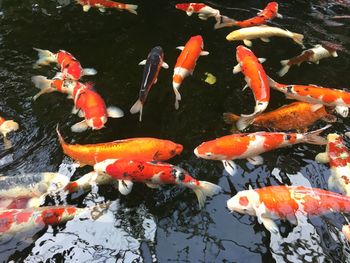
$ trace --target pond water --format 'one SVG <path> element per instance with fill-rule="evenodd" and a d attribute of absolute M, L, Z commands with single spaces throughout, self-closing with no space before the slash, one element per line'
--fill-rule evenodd
<path fill-rule="evenodd" d="M 19 122 L 21 130 L 9 136 L 14 146 L 11 150 L 0 149 L 0 173 L 9 176 L 17 173 L 58 171 L 77 179 L 92 168 L 73 168 L 71 159 L 63 155 L 55 130 L 57 123 L 66 140 L 71 143 L 89 143 L 104 142 L 125 138 L 146 136 L 172 140 L 185 146 L 181 155 L 169 161 L 186 169 L 195 177 L 218 184 L 224 189 L 222 193 L 207 201 L 205 208 L 200 211 L 194 192 L 176 187 L 164 187 L 159 190 L 150 189 L 141 184 L 136 184 L 130 195 L 122 197 L 114 187 L 106 186 L 92 189 L 91 193 L 77 198 L 73 195 L 62 202 L 80 207 L 89 207 L 109 200 L 109 208 L 96 222 L 86 213 L 65 224 L 2 241 L 0 245 L 0 259 L 4 262 L 237 262 L 349 262 L 349 245 L 339 231 L 346 220 L 343 214 L 331 214 L 310 219 L 297 215 L 302 224 L 295 227 L 279 221 L 282 237 L 270 234 L 254 217 L 229 212 L 225 202 L 239 190 L 280 184 L 312 186 L 327 189 L 329 166 L 315 163 L 314 158 L 324 147 L 300 145 L 264 154 L 264 165 L 253 166 L 245 160 L 237 161 L 239 172 L 233 178 L 223 171 L 222 163 L 197 159 L 192 150 L 202 142 L 228 134 L 230 129 L 222 120 L 222 112 L 246 113 L 253 112 L 254 100 L 250 90 L 241 91 L 246 82 L 241 74 L 233 75 L 232 68 L 236 64 L 235 49 L 238 43 L 228 43 L 225 38 L 232 28 L 213 31 L 214 20 L 202 21 L 196 15 L 189 16 L 173 7 L 180 1 L 132 1 L 139 6 L 138 15 L 112 10 L 101 13 L 95 8 L 84 14 L 81 6 L 67 0 L 10 0 L 0 0 L 0 115 Z M 350 33 L 349 18 L 332 19 L 333 16 L 350 15 L 350 1 L 295 1 L 280 1 L 280 12 L 285 18 L 273 20 L 271 24 L 305 35 L 305 46 L 309 48 L 323 41 L 341 44 L 343 48 L 338 57 L 322 60 L 319 65 L 309 64 L 293 67 L 285 77 L 279 79 L 280 61 L 301 53 L 301 48 L 290 40 L 273 38 L 269 44 L 255 39 L 252 49 L 257 56 L 267 58 L 264 67 L 268 75 L 283 83 L 300 84 L 311 84 L 346 89 L 350 82 Z M 33 47 L 56 51 L 60 49 L 69 51 L 86 67 L 94 67 L 99 73 L 83 80 L 95 82 L 96 89 L 106 101 L 106 105 L 116 105 L 126 112 L 125 118 L 109 120 L 105 129 L 74 134 L 69 127 L 78 121 L 78 117 L 71 114 L 72 103 L 61 94 L 55 93 L 44 95 L 35 102 L 31 98 L 38 91 L 31 82 L 31 75 L 54 76 L 57 69 L 50 67 L 33 70 L 32 65 L 38 57 Z M 180 89 L 183 98 L 179 110 L 175 110 L 171 80 L 176 59 L 180 52 L 175 47 L 184 45 L 192 35 L 203 35 L 204 47 L 211 55 L 199 58 L 193 76 L 186 78 Z M 148 52 L 156 45 L 162 45 L 169 70 L 161 70 L 157 84 L 152 89 L 145 105 L 142 124 L 138 122 L 138 116 L 129 114 L 129 110 L 137 98 L 144 68 L 137 64 L 147 57 Z M 262 9 L 268 1 L 217 1 L 204 1 L 231 18 L 244 19 L 254 16 L 258 12 L 254 8 Z M 269 111 L 290 102 L 273 90 Z M 329 131 L 341 133 L 349 130 L 349 120 L 340 118 Z M 217 81 L 213 86 L 203 82 L 206 71 L 216 76 Z M 313 128 L 323 127 L 325 123 L 319 122 Z"/>

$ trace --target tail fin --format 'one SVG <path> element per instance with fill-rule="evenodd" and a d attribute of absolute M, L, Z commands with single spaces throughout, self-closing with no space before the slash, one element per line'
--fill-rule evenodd
<path fill-rule="evenodd" d="M 279 76 L 281 77 L 285 75 L 289 70 L 290 69 L 290 65 L 288 65 L 289 61 L 290 60 L 283 60 L 279 62 L 282 64 L 282 68 L 278 73 Z"/>
<path fill-rule="evenodd" d="M 83 75 L 86 76 L 96 75 L 97 73 L 97 71 L 95 69 L 91 68 L 84 68 L 83 71 Z"/>
<path fill-rule="evenodd" d="M 230 18 L 225 16 L 221 16 L 221 22 L 217 22 L 214 27 L 214 29 L 218 29 L 226 27 L 230 27 L 236 25 L 236 20 Z"/>
<path fill-rule="evenodd" d="M 53 92 L 55 91 L 55 89 L 51 87 L 52 80 L 45 78 L 47 77 L 42 76 L 38 75 L 40 76 L 33 76 L 31 79 L 34 84 L 36 88 L 40 89 L 40 92 L 33 96 L 33 100 L 35 100 L 40 96 L 43 94 Z"/>
<path fill-rule="evenodd" d="M 303 42 L 303 38 L 305 37 L 301 34 L 295 33 L 293 33 L 293 37 L 292 37 L 294 41 L 295 42 L 303 47 L 304 47 Z"/>
<path fill-rule="evenodd" d="M 176 87 L 173 87 L 174 92 L 176 97 L 175 102 L 175 109 L 178 109 L 179 107 L 179 101 L 181 101 L 181 95 Z"/>
<path fill-rule="evenodd" d="M 137 11 L 136 11 L 138 7 L 137 5 L 126 4 L 125 7 L 126 10 L 133 14 L 137 15 Z"/>
<path fill-rule="evenodd" d="M 322 128 L 314 131 L 309 132 L 304 134 L 304 139 L 302 140 L 306 143 L 320 145 L 325 145 L 327 144 L 327 140 L 319 135 L 321 133 L 325 130 L 331 127 L 331 125 L 329 124 Z"/>
<path fill-rule="evenodd" d="M 140 112 L 139 120 L 141 123 L 142 119 L 142 116 L 143 104 L 139 98 L 132 107 L 131 106 L 130 113 L 134 114 L 138 112 Z"/>
<path fill-rule="evenodd" d="M 245 129 L 253 123 L 255 119 L 256 115 L 252 116 L 248 116 L 246 117 L 242 115 L 242 117 L 237 121 L 236 126 L 236 127 L 241 131 Z"/>
<path fill-rule="evenodd" d="M 223 119 L 225 123 L 230 124 L 235 124 L 240 118 L 241 117 L 237 115 L 232 113 L 223 113 Z"/>
<path fill-rule="evenodd" d="M 41 66 L 48 65 L 57 61 L 55 54 L 54 54 L 48 50 L 44 50 L 36 48 L 32 48 L 38 52 L 39 59 L 34 63 L 33 68 L 38 68 Z"/>
<path fill-rule="evenodd" d="M 60 144 L 61 144 L 62 148 L 64 148 L 67 144 L 64 140 L 64 139 L 61 134 L 58 128 L 58 124 L 56 127 L 56 130 Z"/>
<path fill-rule="evenodd" d="M 221 191 L 221 187 L 212 183 L 204 181 L 199 181 L 200 185 L 193 189 L 197 197 L 199 203 L 199 207 L 202 208 L 203 208 L 207 197 L 211 197 L 217 194 Z"/>

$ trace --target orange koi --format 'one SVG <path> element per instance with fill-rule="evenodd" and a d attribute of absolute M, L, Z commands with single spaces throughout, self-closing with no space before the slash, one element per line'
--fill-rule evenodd
<path fill-rule="evenodd" d="M 107 8 L 112 8 L 117 9 L 121 11 L 125 10 L 133 14 L 137 15 L 137 11 L 136 11 L 138 7 L 137 5 L 127 4 L 122 3 L 108 0 L 76 0 L 77 3 L 83 6 L 83 10 L 84 12 L 88 12 L 92 6 L 93 7 L 98 8 L 101 12 L 105 12 L 106 7 Z"/>
<path fill-rule="evenodd" d="M 7 139 L 7 133 L 18 130 L 19 128 L 19 127 L 18 123 L 17 123 L 12 120 L 7 120 L 4 118 L 0 116 L 0 133 L 3 137 L 5 149 L 8 149 L 12 147 L 12 146 L 11 142 Z"/>
<path fill-rule="evenodd" d="M 306 133 L 295 133 L 273 132 L 260 132 L 252 133 L 234 134 L 221 137 L 211 141 L 204 142 L 194 150 L 195 155 L 198 157 L 209 160 L 218 160 L 222 161 L 226 170 L 230 175 L 234 175 L 237 169 L 236 166 L 232 160 L 239 159 L 246 159 L 251 163 L 255 165 L 263 164 L 263 159 L 260 154 L 276 149 L 301 143 L 306 143 L 320 145 L 324 145 L 328 142 L 323 138 L 318 135 L 332 125 L 328 125 L 320 129 Z"/>
<path fill-rule="evenodd" d="M 328 106 L 335 107 L 336 112 L 342 116 L 347 117 L 349 111 L 350 103 L 350 93 L 342 90 L 327 88 L 314 85 L 292 85 L 280 84 L 270 78 L 269 77 L 270 87 L 275 89 L 285 94 L 287 98 L 311 103 L 316 104 L 322 104 Z"/>
<path fill-rule="evenodd" d="M 104 160 L 112 158 L 118 159 L 119 158 L 129 158 L 131 157 L 135 160 L 145 160 L 149 161 L 153 160 L 164 161 L 169 159 L 181 153 L 184 147 L 171 141 L 153 138 L 133 138 L 104 143 L 81 145 L 78 144 L 74 145 L 67 144 L 57 129 L 59 140 L 65 154 L 78 162 L 82 165 L 93 165 Z"/>
<path fill-rule="evenodd" d="M 176 97 L 175 104 L 175 108 L 178 109 L 179 107 L 179 101 L 181 100 L 181 96 L 178 90 L 184 78 L 189 75 L 192 75 L 195 67 L 197 59 L 201 56 L 205 56 L 209 54 L 209 52 L 203 50 L 203 46 L 204 46 L 202 37 L 199 35 L 190 38 L 190 40 L 186 43 L 185 47 L 181 46 L 177 47 L 177 49 L 182 50 L 181 54 L 178 58 L 174 69 L 173 80 L 173 89 Z"/>
<path fill-rule="evenodd" d="M 298 223 L 295 213 L 299 211 L 309 216 L 317 216 L 333 212 L 341 212 L 350 213 L 350 197 L 345 196 L 332 192 L 320 189 L 300 186 L 271 186 L 263 188 L 241 191 L 227 201 L 227 206 L 229 210 L 258 217 L 259 223 L 262 223 L 266 229 L 273 233 L 280 233 L 277 226 L 273 219 L 278 219 L 287 220 L 292 224 L 297 225 Z"/>
<path fill-rule="evenodd" d="M 283 106 L 273 111 L 264 113 L 260 115 L 255 117 L 250 124 L 256 127 L 261 128 L 272 129 L 278 131 L 285 131 L 296 130 L 306 132 L 309 126 L 310 126 L 318 120 L 322 119 L 321 120 L 332 123 L 336 122 L 337 118 L 333 115 L 329 114 L 324 106 L 320 104 L 312 104 L 304 102 L 296 102 Z M 224 113 L 223 116 L 225 122 L 229 124 L 233 124 L 232 131 L 235 131 L 236 124 L 241 117 L 232 113 Z"/>

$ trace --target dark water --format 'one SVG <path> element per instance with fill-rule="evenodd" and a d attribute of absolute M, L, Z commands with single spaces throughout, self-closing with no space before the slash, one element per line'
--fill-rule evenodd
<path fill-rule="evenodd" d="M 88 213 L 58 227 L 45 229 L 31 235 L 17 236 L 0 244 L 0 257 L 1 261 L 30 262 L 149 262 L 257 262 L 347 262 L 350 251 L 349 246 L 339 231 L 345 222 L 344 215 L 335 214 L 309 219 L 298 215 L 302 224 L 294 228 L 286 223 L 279 223 L 282 237 L 272 236 L 254 217 L 227 212 L 226 202 L 236 191 L 276 184 L 309 185 L 326 189 L 329 172 L 328 166 L 316 164 L 313 160 L 318 152 L 323 151 L 322 147 L 302 145 L 265 154 L 265 165 L 255 167 L 243 160 L 237 162 L 240 167 L 238 176 L 231 177 L 224 173 L 221 163 L 196 159 L 192 150 L 202 142 L 229 133 L 229 128 L 222 120 L 222 112 L 248 113 L 253 111 L 254 103 L 251 91 L 241 91 L 245 83 L 241 74 L 233 75 L 232 70 L 235 61 L 235 48 L 238 43 L 228 43 L 224 38 L 231 29 L 213 31 L 214 20 L 201 21 L 194 15 L 190 17 L 173 7 L 178 1 L 153 0 L 132 2 L 139 5 L 138 16 L 113 10 L 102 13 L 92 9 L 87 13 L 82 12 L 82 7 L 66 1 L 0 0 L 0 114 L 9 119 L 13 119 L 20 123 L 21 130 L 9 136 L 15 147 L 10 150 L 0 149 L 0 173 L 8 175 L 24 172 L 60 171 L 70 176 L 74 170 L 70 159 L 64 156 L 58 143 L 55 129 L 57 122 L 68 143 L 91 143 L 138 136 L 149 136 L 173 140 L 184 145 L 184 153 L 170 162 L 186 169 L 195 177 L 219 184 L 225 192 L 209 200 L 203 210 L 198 209 L 196 197 L 192 191 L 173 187 L 165 187 L 160 190 L 153 190 L 138 184 L 129 196 L 123 198 L 112 186 L 95 188 L 87 195 L 76 199 L 69 197 L 65 202 L 83 207 L 110 200 L 111 204 L 107 212 L 95 222 Z M 56 71 L 53 67 L 31 69 L 37 55 L 31 47 L 53 50 L 64 49 L 75 55 L 85 67 L 97 68 L 98 74 L 84 79 L 95 82 L 96 89 L 105 99 L 107 104 L 119 106 L 127 113 L 137 98 L 143 69 L 137 65 L 155 45 L 161 45 L 165 53 L 165 60 L 170 66 L 169 70 L 162 69 L 157 83 L 150 93 L 144 110 L 143 123 L 138 123 L 138 116 L 128 114 L 122 119 L 108 121 L 107 128 L 99 131 L 72 134 L 69 127 L 80 119 L 70 114 L 72 103 L 60 94 L 45 95 L 33 103 L 32 96 L 37 92 L 29 78 L 34 75 L 54 76 Z M 324 59 L 319 65 L 307 64 L 294 68 L 282 79 L 281 83 L 314 84 L 338 88 L 347 88 L 350 82 L 349 66 L 350 54 L 349 20 L 328 20 L 333 15 L 350 15 L 349 1 L 300 1 L 280 1 L 280 11 L 286 19 L 274 20 L 272 24 L 306 35 L 305 44 L 308 48 L 325 40 L 344 45 L 338 58 Z M 199 59 L 193 76 L 186 79 L 181 87 L 182 99 L 179 111 L 174 110 L 174 97 L 171 85 L 172 70 L 179 52 L 175 47 L 185 44 L 190 37 L 197 34 L 203 35 L 205 48 L 211 55 Z M 300 54 L 301 48 L 288 39 L 273 38 L 270 44 L 255 40 L 253 49 L 257 56 L 268 58 L 264 68 L 270 76 L 279 80 L 276 73 L 280 68 L 279 61 Z M 249 18 L 257 12 L 250 7 L 263 8 L 268 1 L 217 1 L 206 1 L 226 15 L 241 19 Z M 287 103 L 283 96 L 273 91 L 270 110 Z M 340 133 L 349 130 L 349 120 L 341 120 L 329 130 Z M 217 76 L 217 83 L 211 87 L 203 81 L 205 71 Z M 77 178 L 89 171 L 89 167 L 76 171 L 72 178 Z M 314 128 L 324 126 L 320 121 Z"/>

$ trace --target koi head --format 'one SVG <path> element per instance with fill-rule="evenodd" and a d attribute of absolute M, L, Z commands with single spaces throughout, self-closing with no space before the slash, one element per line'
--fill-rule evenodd
<path fill-rule="evenodd" d="M 189 42 L 196 43 L 198 43 L 195 45 L 199 45 L 203 51 L 204 45 L 203 39 L 201 35 L 197 35 L 192 37 L 191 37 L 189 41 Z"/>
<path fill-rule="evenodd" d="M 216 139 L 212 141 L 204 142 L 196 148 L 194 149 L 194 153 L 197 157 L 209 160 L 227 160 L 227 158 L 225 154 L 220 150 L 220 147 L 218 147 Z"/>
<path fill-rule="evenodd" d="M 69 182 L 69 178 L 66 176 L 61 174 L 55 173 L 44 173 L 44 184 L 42 184 L 44 187 L 45 189 L 45 185 L 46 185 L 47 189 L 45 192 L 48 191 L 46 192 L 52 193 L 57 191 L 61 189 L 66 186 Z"/>
<path fill-rule="evenodd" d="M 205 4 L 201 3 L 183 3 L 175 5 L 176 8 L 181 10 L 185 11 L 188 16 L 190 16 L 194 13 L 196 12 L 196 13 L 200 12 L 200 10 L 206 6 Z"/>
<path fill-rule="evenodd" d="M 265 9 L 271 12 L 276 13 L 278 12 L 278 3 L 276 2 L 272 2 L 268 3 L 268 4 Z"/>
<path fill-rule="evenodd" d="M 246 191 L 241 191 L 237 193 L 237 194 L 227 201 L 227 206 L 229 210 L 233 212 L 233 211 L 238 212 L 242 214 L 248 214 L 254 216 L 256 216 L 256 207 L 258 207 L 260 203 L 260 201 L 259 196 L 257 192 L 253 190 L 244 190 Z"/>
<path fill-rule="evenodd" d="M 106 116 L 102 116 L 100 117 L 93 117 L 86 120 L 87 125 L 93 129 L 93 130 L 97 130 L 101 129 L 105 127 L 104 125 L 107 121 L 107 117 Z"/>
<path fill-rule="evenodd" d="M 99 174 L 104 175 L 112 175 L 115 173 L 115 169 L 117 168 L 116 162 L 117 164 L 118 159 L 107 159 L 103 161 L 95 164 L 94 167 L 94 171 Z"/>
<path fill-rule="evenodd" d="M 242 61 L 244 57 L 253 55 L 252 51 L 244 46 L 243 45 L 239 45 L 238 47 L 237 45 L 236 52 L 236 58 L 238 62 L 241 62 Z"/>
<path fill-rule="evenodd" d="M 234 30 L 236 31 L 233 31 L 229 34 L 226 36 L 226 39 L 229 41 L 241 40 L 240 35 L 241 37 L 240 31 L 238 30 Z"/>
<path fill-rule="evenodd" d="M 62 72 L 67 78 L 75 80 L 79 80 L 81 78 L 83 70 L 79 62 L 75 60 L 73 60 L 62 69 Z"/>

